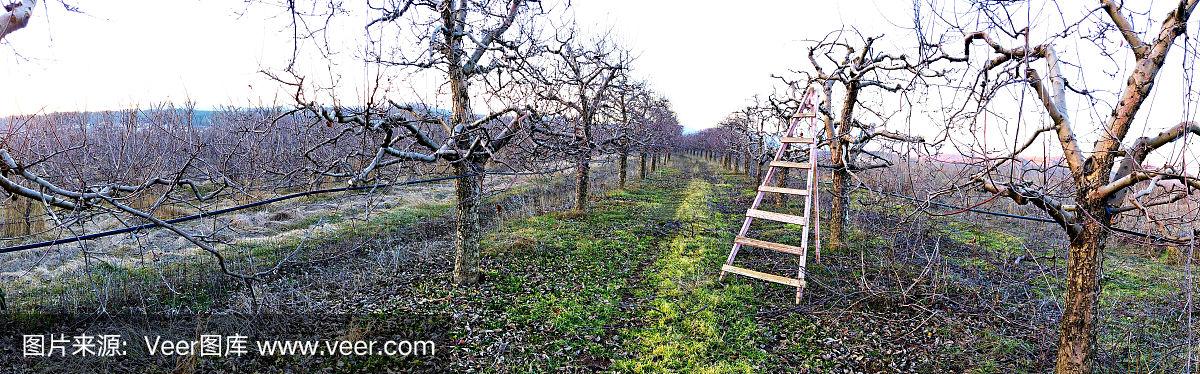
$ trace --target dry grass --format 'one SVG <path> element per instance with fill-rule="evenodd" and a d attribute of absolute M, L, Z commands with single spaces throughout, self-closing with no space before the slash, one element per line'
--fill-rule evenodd
<path fill-rule="evenodd" d="M 147 211 L 153 208 L 153 215 L 161 219 L 172 219 L 182 217 L 191 214 L 187 209 L 165 203 L 154 207 L 159 195 L 147 193 L 131 199 L 130 206 L 138 210 Z"/>
<path fill-rule="evenodd" d="M 31 200 L 25 199 L 14 200 L 6 199 L 0 206 L 3 211 L 3 218 L 0 222 L 0 233 L 6 238 L 11 238 L 24 237 L 37 234 L 45 231 L 45 221 L 38 209 Z"/>

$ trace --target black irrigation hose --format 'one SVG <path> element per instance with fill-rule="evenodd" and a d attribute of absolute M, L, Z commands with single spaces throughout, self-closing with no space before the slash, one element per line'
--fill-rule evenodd
<path fill-rule="evenodd" d="M 454 180 L 473 175 L 468 174 L 437 177 L 432 179 L 418 180 L 390 183 L 381 183 L 377 185 L 318 189 L 311 191 L 288 194 L 279 197 L 258 201 L 248 204 L 228 207 L 224 209 L 207 212 L 201 212 L 190 216 L 168 219 L 166 223 L 173 224 L 191 221 L 202 218 L 220 216 L 226 213 L 249 209 L 253 207 L 279 203 L 284 200 L 306 197 L 310 195 L 343 192 L 361 191 L 366 189 L 419 185 L 426 183 L 439 182 Z M 103 237 L 130 233 L 134 231 L 158 228 L 158 224 L 146 223 L 126 228 L 104 231 L 100 233 L 95 233 L 33 243 L 28 243 L 24 245 L 0 248 L 0 253 L 10 253 L 24 251 L 31 249 L 62 245 L 75 242 L 96 239 Z M 542 171 L 528 171 L 524 173 L 517 171 L 487 171 L 486 175 L 544 175 L 575 168 L 575 164 L 568 167 Z"/>
<path fill-rule="evenodd" d="M 168 219 L 166 223 L 173 224 L 191 221 L 202 218 L 220 216 L 226 213 L 249 209 L 253 207 L 279 203 L 284 200 L 306 197 L 310 195 L 343 192 L 361 191 L 367 189 L 404 186 L 421 185 L 425 183 L 440 182 L 459 179 L 472 175 L 454 175 L 450 176 L 436 177 L 431 179 L 407 181 L 377 185 L 316 189 L 310 191 L 287 194 L 280 197 L 256 201 L 249 204 L 228 207 L 224 209 L 207 212 L 201 212 L 190 216 Z M 103 237 L 130 233 L 134 231 L 158 228 L 157 224 L 147 223 L 131 227 L 106 231 L 40 242 L 28 243 L 24 245 L 0 248 L 0 253 L 10 253 L 24 251 L 31 249 L 62 245 L 75 242 L 96 239 Z M 570 167 L 545 171 L 532 171 L 532 173 L 484 173 L 490 175 L 538 175 L 554 173 L 575 167 Z"/>
<path fill-rule="evenodd" d="M 859 187 L 872 192 L 879 194 L 908 200 L 920 203 L 926 203 L 950 209 L 960 210 L 966 212 L 970 212 L 1003 217 L 1025 220 L 1049 223 L 1058 223 L 1048 218 L 1025 216 L 984 210 L 975 208 L 965 208 L 947 204 L 924 200 L 904 195 L 897 194 L 874 190 L 864 187 Z"/>
<path fill-rule="evenodd" d="M 909 196 L 885 192 L 868 188 L 864 186 L 857 187 L 868 191 L 887 196 L 904 199 L 919 203 L 926 203 L 962 212 L 970 212 L 982 214 L 1030 221 L 1059 224 L 1058 222 L 1048 218 L 1036 217 L 1011 214 L 984 210 L 971 207 L 963 207 L 930 201 L 924 200 Z M 1188 241 L 1166 238 L 1161 236 L 1148 233 L 1119 228 L 1109 226 L 1109 230 L 1132 236 L 1179 245 L 1186 245 L 1191 242 Z M 818 165 L 818 168 L 833 170 L 834 167 Z"/>
<path fill-rule="evenodd" d="M 1048 218 L 1037 217 L 1018 215 L 990 211 L 974 208 L 963 207 L 947 204 L 924 200 L 909 196 L 885 192 L 868 188 L 864 186 L 860 186 L 859 188 L 882 195 L 904 199 L 919 203 L 926 203 L 962 212 L 969 212 L 1015 219 L 1047 223 L 1051 223 L 1058 224 L 1058 222 Z M 1109 226 L 1109 230 L 1132 236 L 1176 244 L 1187 244 L 1190 242 L 1179 240 L 1171 239 L 1148 233 L 1119 228 Z"/>
<path fill-rule="evenodd" d="M 165 223 L 174 224 L 209 217 L 311 195 L 364 190 L 370 189 L 421 184 L 458 179 L 467 176 L 448 176 L 444 177 L 393 183 L 325 189 L 295 193 L 242 205 L 166 220 Z M 105 237 L 158 227 L 159 225 L 152 223 L 72 237 L 0 248 L 0 253 L 9 253 Z M 863 186 L 859 188 L 879 194 L 961 211 L 1024 220 L 1047 223 L 1058 223 L 1052 219 L 1011 214 L 957 206 L 919 199 L 914 197 L 875 190 Z M 1109 227 L 1114 231 L 1129 235 L 1179 244 L 1184 242 L 1150 234 L 1114 227 Z M 573 168 L 575 166 L 570 166 L 549 171 L 523 173 L 519 172 L 487 172 L 492 175 L 539 175 L 557 172 Z"/>
<path fill-rule="evenodd" d="M 169 224 L 174 224 L 203 218 L 216 216 L 228 213 L 306 196 L 331 193 L 362 190 L 387 187 L 429 183 L 461 178 L 466 176 L 449 176 L 443 177 L 394 183 L 324 189 L 294 193 L 277 197 L 209 212 L 203 212 L 164 221 Z M 0 249 L 0 253 L 9 253 L 50 246 L 64 244 L 116 235 L 147 229 L 159 227 L 156 223 L 145 224 L 78 236 L 25 244 Z"/>

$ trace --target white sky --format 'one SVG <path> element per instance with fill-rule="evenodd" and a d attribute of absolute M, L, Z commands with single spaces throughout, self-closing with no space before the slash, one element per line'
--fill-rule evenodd
<path fill-rule="evenodd" d="M 279 87 L 257 72 L 264 68 L 277 68 L 289 52 L 288 36 L 263 19 L 274 10 L 258 9 L 239 19 L 242 1 L 127 0 L 104 2 L 79 1 L 87 15 L 66 14 L 57 3 L 42 1 L 28 28 L 9 36 L 0 48 L 0 85 L 9 95 L 0 98 L 0 115 L 40 112 L 118 109 L 166 101 L 194 100 L 201 108 L 231 105 L 273 104 Z M 800 67 L 803 60 L 802 40 L 816 38 L 847 23 L 869 31 L 890 29 L 882 14 L 896 15 L 893 21 L 909 24 L 909 1 L 703 1 L 573 0 L 576 17 L 585 27 L 612 28 L 628 47 L 641 54 L 635 67 L 656 89 L 672 100 L 685 126 L 694 129 L 713 126 L 728 113 L 743 107 L 754 93 L 767 93 L 771 82 L 769 75 Z"/>
<path fill-rule="evenodd" d="M 755 93 L 769 93 L 772 73 L 786 75 L 789 69 L 799 69 L 808 64 L 804 40 L 819 39 L 829 32 L 848 25 L 855 25 L 869 34 L 882 33 L 888 23 L 883 14 L 899 15 L 892 21 L 911 25 L 911 2 L 902 0 L 800 1 L 697 1 L 594 0 L 573 2 L 579 19 L 613 26 L 630 47 L 642 52 L 635 66 L 655 87 L 673 101 L 684 125 L 691 129 L 711 127 L 731 112 L 744 107 Z"/>
<path fill-rule="evenodd" d="M 239 19 L 243 1 L 151 0 L 78 1 L 87 14 L 68 14 L 54 1 L 41 1 L 28 28 L 8 36 L 0 48 L 0 103 L 0 115 L 24 113 L 131 108 L 166 101 L 194 100 L 201 107 L 291 104 L 278 85 L 257 72 L 263 68 L 278 71 L 290 55 L 290 34 L 283 34 L 278 9 L 255 8 Z M 712 127 L 729 113 L 745 106 L 753 95 L 770 93 L 771 74 L 805 68 L 804 42 L 843 27 L 856 27 L 868 35 L 887 34 L 879 49 L 910 48 L 913 39 L 902 29 L 911 23 L 911 1 L 901 0 L 790 1 L 572 0 L 573 12 L 585 30 L 612 29 L 623 43 L 640 55 L 634 69 L 673 102 L 683 124 L 690 129 Z M 1180 121 L 1184 89 L 1178 44 L 1160 78 L 1148 107 L 1139 114 L 1132 136 L 1151 134 Z M 1080 41 L 1065 39 L 1057 43 L 1063 58 L 1088 67 L 1064 73 L 1077 83 L 1086 77 L 1089 89 L 1120 90 L 1130 61 L 1093 61 L 1095 54 L 1079 52 Z M 1057 31 L 1096 5 L 1090 0 L 1034 2 L 1035 34 Z M 984 139 L 989 148 L 1004 147 L 1041 126 L 1046 117 L 1038 105 L 1027 105 L 1022 127 L 997 125 Z M 1077 97 L 1067 100 L 1083 147 L 1088 150 L 1108 109 L 1095 109 Z M 941 126 L 936 118 L 915 118 L 910 126 L 915 135 L 933 138 Z M 413 79 L 401 83 L 396 92 L 412 92 L 428 97 L 440 84 Z M 348 64 L 344 84 L 356 93 L 364 83 L 361 64 Z M 1169 2 L 1162 2 L 1149 12 L 1154 20 L 1161 19 Z M 1056 153 L 1053 136 L 1042 136 L 1048 145 L 1034 151 Z M 1194 19 L 1188 30 L 1194 36 L 1198 28 Z M 987 47 L 976 45 L 975 50 L 987 53 Z M 971 142 L 971 132 L 962 141 Z"/>

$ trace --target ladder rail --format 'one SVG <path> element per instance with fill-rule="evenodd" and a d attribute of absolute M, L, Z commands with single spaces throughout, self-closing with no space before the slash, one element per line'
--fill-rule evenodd
<path fill-rule="evenodd" d="M 818 125 L 815 121 L 812 125 L 812 134 L 814 141 L 810 151 L 810 161 L 812 164 L 809 194 L 812 200 L 812 208 L 814 212 L 813 220 L 814 234 L 814 259 L 816 263 L 820 264 L 821 252 L 820 208 L 819 187 L 819 169 L 816 149 L 817 147 L 817 135 Z"/>
<path fill-rule="evenodd" d="M 808 170 L 806 183 L 809 191 L 813 191 L 817 188 L 816 173 L 817 166 L 816 147 L 815 143 L 809 149 L 809 161 L 810 167 Z M 803 218 L 804 222 L 812 222 L 812 217 L 814 193 L 805 194 L 804 201 L 804 214 Z M 807 252 L 799 256 L 798 264 L 797 277 L 803 285 L 805 281 Z M 807 250 L 809 243 L 809 237 L 810 225 L 804 225 L 802 231 L 801 248 Z M 803 287 L 797 287 L 796 296 L 795 300 L 798 305 L 803 295 Z M 809 121 L 810 131 L 815 131 L 816 123 L 815 118 Z M 819 231 L 819 226 L 815 229 Z M 815 133 L 813 135 L 815 139 Z"/>
<path fill-rule="evenodd" d="M 811 100 L 816 93 L 812 87 L 808 87 L 803 100 L 793 116 L 785 133 L 785 137 L 791 137 L 794 133 L 796 127 L 803 119 L 799 114 L 806 109 Z M 767 185 L 774 176 L 776 167 L 770 165 L 767 171 L 763 178 L 760 182 L 760 186 Z M 738 236 L 744 236 L 749 230 L 754 218 L 747 216 L 738 232 Z M 741 247 L 741 243 L 734 243 L 733 247 L 727 259 L 726 264 L 732 264 L 737 254 Z M 752 203 L 750 209 L 757 209 L 761 202 L 764 195 L 764 191 L 758 190 Z M 790 143 L 781 143 L 775 154 L 774 159 L 777 160 L 782 157 Z M 723 281 L 726 272 L 723 270 L 718 278 Z"/>
<path fill-rule="evenodd" d="M 813 243 L 819 247 L 814 250 L 816 261 L 820 261 L 820 201 L 817 189 L 819 186 L 817 166 L 818 126 L 818 108 L 814 100 L 817 94 L 816 90 L 810 86 L 806 90 L 801 103 L 791 118 L 772 162 L 768 163 L 768 169 L 760 183 L 727 259 L 720 272 L 721 281 L 730 272 L 762 280 L 796 286 L 796 303 L 800 302 L 806 282 L 807 251 L 809 243 L 809 227 L 815 225 Z M 762 211 L 758 209 L 766 192 L 799 194 L 801 190 L 782 187 L 775 187 L 770 185 L 776 174 L 776 169 L 786 167 L 808 169 L 802 216 Z M 734 261 L 743 244 L 780 251 L 797 255 L 799 264 L 796 278 L 790 278 L 733 266 Z M 753 239 L 746 236 L 755 218 L 759 218 L 802 225 L 802 239 L 799 247 Z M 790 145 L 796 143 L 809 143 L 809 159 L 807 164 L 781 161 Z M 806 120 L 808 121 L 808 137 L 795 137 L 796 128 Z"/>

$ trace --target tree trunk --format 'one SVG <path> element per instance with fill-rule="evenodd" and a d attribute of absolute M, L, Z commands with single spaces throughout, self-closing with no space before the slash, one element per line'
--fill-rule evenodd
<path fill-rule="evenodd" d="M 1055 372 L 1059 374 L 1066 373 L 1091 373 L 1095 336 L 1094 329 L 1100 291 L 1099 278 L 1101 261 L 1100 257 L 1108 236 L 1108 232 L 1104 224 L 1095 220 L 1086 220 L 1077 236 L 1071 239 L 1067 261 L 1067 283 L 1063 314 L 1060 324 L 1060 331 Z M 1102 208 L 1085 210 L 1093 217 L 1107 217 Z"/>
<path fill-rule="evenodd" d="M 626 187 L 627 173 L 627 168 L 629 152 L 627 151 L 622 151 L 620 155 L 619 162 L 619 185 L 622 190 Z"/>
<path fill-rule="evenodd" d="M 659 156 L 656 152 L 651 155 L 651 166 L 650 170 L 652 171 L 656 171 L 657 169 L 658 162 Z"/>
<path fill-rule="evenodd" d="M 777 184 L 779 187 L 788 188 L 789 168 L 780 168 L 779 173 L 778 179 L 779 183 Z M 783 206 L 787 201 L 787 194 L 775 194 L 775 204 L 778 206 Z"/>
<path fill-rule="evenodd" d="M 590 159 L 589 152 L 583 152 L 577 159 L 576 172 L 576 199 L 574 209 L 577 213 L 586 211 L 588 199 L 589 169 Z"/>
<path fill-rule="evenodd" d="M 480 282 L 479 264 L 481 229 L 480 224 L 479 205 L 482 201 L 485 165 L 488 159 L 469 157 L 453 164 L 456 175 L 460 176 L 456 181 L 456 212 L 458 216 L 455 232 L 455 262 L 452 280 L 455 285 L 468 285 Z M 456 124 L 465 124 L 470 122 L 473 113 L 469 93 L 469 82 L 460 62 L 462 38 L 449 32 L 443 32 L 447 42 L 446 55 L 451 69 L 447 70 L 453 105 L 451 121 Z M 463 149 L 470 147 L 470 137 L 464 134 L 455 134 L 456 147 Z M 454 21 L 449 11 L 443 10 L 443 20 L 445 25 L 453 25 Z"/>
<path fill-rule="evenodd" d="M 836 168 L 832 174 L 832 185 L 833 193 L 830 214 L 830 249 L 839 250 L 844 248 L 846 244 L 846 232 L 845 227 L 849 203 L 849 197 L 848 184 L 851 176 L 848 170 L 855 157 L 845 153 L 849 140 L 853 115 L 860 86 L 859 81 L 855 80 L 846 83 L 846 93 L 840 115 L 841 119 L 835 128 L 831 118 L 826 114 L 826 134 L 832 141 L 830 142 L 831 162 Z M 830 97 L 832 88 L 831 83 L 825 83 L 826 97 Z M 826 100 L 823 105 L 827 106 L 824 112 L 831 113 L 829 109 L 830 101 Z M 812 168 L 817 166 L 817 160 L 810 160 Z"/>
<path fill-rule="evenodd" d="M 647 167 L 646 152 L 642 151 L 644 152 L 640 152 L 640 167 L 639 171 L 640 175 L 639 174 L 640 179 L 645 179 L 647 175 Z"/>
<path fill-rule="evenodd" d="M 849 199 L 848 182 L 850 177 L 848 172 L 842 169 L 837 169 L 832 174 L 832 192 L 830 208 L 829 237 L 829 249 L 836 250 L 842 249 L 845 245 L 845 226 L 847 215 L 847 209 L 849 205 Z"/>
<path fill-rule="evenodd" d="M 466 159 L 464 162 L 454 164 L 456 176 L 464 176 L 455 181 L 457 202 L 456 208 L 457 218 L 455 236 L 455 261 L 453 277 L 453 282 L 458 285 L 466 285 L 478 283 L 480 279 L 479 267 L 481 230 L 480 225 L 479 205 L 483 195 L 482 191 L 484 180 L 484 163 Z"/>
<path fill-rule="evenodd" d="M 757 166 L 755 181 L 756 179 L 757 183 L 761 185 L 763 182 L 765 168 L 762 166 L 765 165 L 761 162 L 757 162 L 756 160 L 756 168 Z M 783 195 L 781 194 L 774 194 L 777 195 Z"/>
<path fill-rule="evenodd" d="M 748 177 L 751 173 L 751 158 L 749 154 L 750 153 L 747 153 L 743 155 L 743 167 L 744 169 L 743 171 Z"/>

